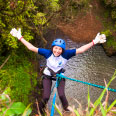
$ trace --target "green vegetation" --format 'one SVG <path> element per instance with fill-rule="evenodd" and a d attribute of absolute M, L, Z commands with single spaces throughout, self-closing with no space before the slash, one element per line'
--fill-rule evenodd
<path fill-rule="evenodd" d="M 28 102 L 29 98 L 28 97 L 30 93 L 33 89 L 37 83 L 37 79 L 36 81 L 37 76 L 37 72 L 35 72 L 33 71 L 34 67 L 32 65 L 28 60 L 28 56 L 27 58 L 25 54 L 21 55 L 18 56 L 18 54 L 16 55 L 12 54 L 9 59 L 7 63 L 0 71 L 0 86 L 1 90 L 6 90 L 4 89 L 10 88 L 7 90 L 9 90 L 8 92 L 11 97 L 11 99 L 15 100 L 16 101 L 21 101 L 25 103 L 26 105 L 29 101 Z"/>
<path fill-rule="evenodd" d="M 0 116 L 4 116 L 2 115 L 7 116 L 20 116 L 22 113 L 22 116 L 29 116 L 31 114 L 32 110 L 30 107 L 30 103 L 27 107 L 21 102 L 12 102 L 12 101 L 7 93 L 8 93 L 9 90 L 8 89 L 6 90 L 1 94 L 0 95 L 0 102 L 1 100 L 0 105 Z"/>
<path fill-rule="evenodd" d="M 104 22 L 105 29 L 104 33 L 107 34 L 108 31 L 110 31 L 110 35 L 107 36 L 107 40 L 106 44 L 107 48 L 111 48 L 115 50 L 116 52 L 116 39 L 115 35 L 116 29 L 116 4 L 115 0 L 102 0 L 104 5 L 105 5 L 105 10 L 106 8 L 104 15 L 104 16 L 107 20 L 108 18 L 110 19 L 106 22 Z"/>
<path fill-rule="evenodd" d="M 115 37 L 113 36 L 111 31 L 110 30 L 107 30 L 102 32 L 103 33 L 107 36 L 107 40 L 106 44 L 108 48 L 112 48 L 111 47 L 115 50 L 116 50 L 116 44 Z"/>

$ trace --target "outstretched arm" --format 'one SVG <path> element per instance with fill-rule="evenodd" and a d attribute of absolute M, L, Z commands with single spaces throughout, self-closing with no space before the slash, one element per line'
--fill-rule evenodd
<path fill-rule="evenodd" d="M 10 33 L 12 36 L 17 37 L 17 39 L 23 43 L 28 49 L 36 53 L 38 52 L 38 48 L 32 45 L 32 44 L 25 40 L 21 34 L 21 29 L 18 30 L 18 31 L 14 28 L 13 28 Z"/>
<path fill-rule="evenodd" d="M 82 53 L 86 51 L 93 46 L 93 42 L 91 42 L 87 44 L 82 46 L 82 47 L 76 49 L 76 54 L 78 54 Z"/>
<path fill-rule="evenodd" d="M 36 53 L 38 53 L 38 48 L 34 46 L 23 38 L 20 40 L 29 50 L 30 50 Z"/>
<path fill-rule="evenodd" d="M 86 51 L 93 46 L 99 43 L 103 43 L 106 42 L 106 36 L 103 34 L 100 35 L 100 33 L 98 33 L 94 40 L 91 42 L 81 47 L 76 49 L 76 54 L 78 54 L 82 53 Z"/>

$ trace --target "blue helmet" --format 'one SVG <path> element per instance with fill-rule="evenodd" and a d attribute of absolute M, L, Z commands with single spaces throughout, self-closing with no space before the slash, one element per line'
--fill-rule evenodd
<path fill-rule="evenodd" d="M 65 51 L 66 44 L 64 40 L 59 38 L 58 38 L 52 42 L 52 48 L 54 46 L 58 46 L 64 49 Z"/>

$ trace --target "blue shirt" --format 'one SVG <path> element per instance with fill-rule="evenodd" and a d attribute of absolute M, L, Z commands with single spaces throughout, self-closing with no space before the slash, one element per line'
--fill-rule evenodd
<path fill-rule="evenodd" d="M 40 48 L 38 50 L 38 54 L 39 54 L 45 57 L 47 62 L 46 66 L 47 64 L 47 66 L 44 70 L 44 72 L 43 73 L 47 75 L 51 76 L 50 71 L 49 72 L 48 67 L 54 71 L 55 72 L 59 71 L 60 69 L 64 68 L 64 67 L 67 62 L 71 57 L 76 55 L 76 49 L 68 50 L 64 50 L 62 54 L 60 56 L 56 57 L 54 56 L 52 51 L 48 49 Z"/>

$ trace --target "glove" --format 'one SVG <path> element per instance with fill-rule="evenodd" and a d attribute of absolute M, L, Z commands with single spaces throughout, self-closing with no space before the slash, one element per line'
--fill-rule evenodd
<path fill-rule="evenodd" d="M 21 33 L 21 29 L 19 28 L 18 32 L 14 27 L 10 32 L 11 35 L 17 38 L 19 39 L 17 40 L 21 40 L 22 36 Z"/>
<path fill-rule="evenodd" d="M 94 44 L 102 43 L 106 42 L 106 38 L 105 34 L 101 34 L 101 36 L 99 32 L 93 41 Z"/>
<path fill-rule="evenodd" d="M 102 43 L 106 42 L 106 35 L 105 34 L 101 34 L 102 38 L 100 41 Z"/>

